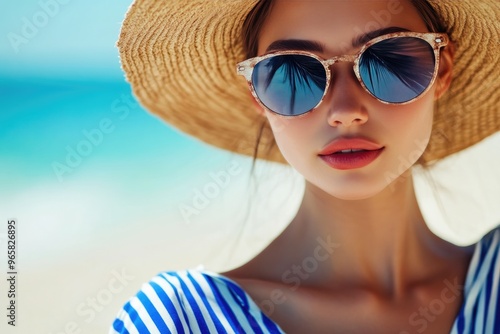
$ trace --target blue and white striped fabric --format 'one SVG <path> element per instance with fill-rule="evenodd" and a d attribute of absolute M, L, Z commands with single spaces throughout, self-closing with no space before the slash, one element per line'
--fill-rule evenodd
<path fill-rule="evenodd" d="M 482 334 L 500 334 L 500 226 L 489 233 L 477 244 L 467 273 L 464 290 L 465 299 L 463 304 L 452 328 L 452 334 L 463 334 L 467 333 Z"/>
<path fill-rule="evenodd" d="M 215 273 L 195 269 L 193 270 L 160 273 L 149 282 L 143 286 L 140 292 L 127 302 L 114 322 L 110 333 L 239 333 L 285 333 L 269 319 L 237 284 L 231 280 Z"/>
<path fill-rule="evenodd" d="M 281 328 L 266 316 L 246 292 L 233 281 L 221 275 L 198 268 L 184 271 L 173 271 L 161 273 L 145 284 L 139 292 L 127 302 L 113 323 L 110 333 L 258 333 L 285 333 Z M 451 334 L 500 334 L 500 227 L 499 227 L 488 234 L 477 244 L 467 273 L 464 290 L 464 302 L 454 323 Z"/>

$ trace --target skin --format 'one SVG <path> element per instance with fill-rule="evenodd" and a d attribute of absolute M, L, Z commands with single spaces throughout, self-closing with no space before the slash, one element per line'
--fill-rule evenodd
<path fill-rule="evenodd" d="M 453 47 L 449 46 L 442 52 L 438 77 L 432 88 L 421 98 L 407 105 L 386 105 L 371 97 L 356 80 L 350 63 L 335 64 L 332 68 L 334 77 L 324 102 L 318 109 L 302 117 L 284 120 L 256 105 L 256 112 L 265 114 L 270 123 L 280 150 L 289 163 L 305 177 L 306 185 L 303 200 L 296 216 L 285 230 L 261 253 L 243 266 L 222 274 L 231 278 L 241 285 L 264 312 L 288 333 L 421 333 L 449 333 L 463 299 L 460 292 L 453 298 L 446 298 L 447 281 L 462 286 L 473 249 L 458 247 L 439 238 L 428 229 L 417 204 L 410 168 L 422 153 L 429 140 L 432 128 L 433 104 L 449 87 L 453 64 Z M 306 1 L 277 0 L 262 29 L 259 41 L 259 55 L 265 54 L 268 46 L 276 40 L 299 39 L 321 42 L 325 48 L 316 54 L 325 59 L 338 55 L 355 53 L 358 49 L 351 47 L 351 40 L 374 19 L 373 13 L 388 9 L 390 1 L 363 1 L 359 0 L 339 1 L 310 0 Z M 385 147 L 378 159 L 362 169 L 334 170 L 318 157 L 319 151 L 338 136 L 364 136 Z M 384 27 L 395 26 L 418 32 L 427 32 L 425 24 L 409 1 L 400 1 L 400 13 L 392 15 Z M 318 250 L 318 237 L 334 243 L 331 254 L 324 249 Z M 307 271 L 303 268 L 305 259 L 315 259 Z M 426 308 L 440 304 L 445 306 L 434 313 Z"/>

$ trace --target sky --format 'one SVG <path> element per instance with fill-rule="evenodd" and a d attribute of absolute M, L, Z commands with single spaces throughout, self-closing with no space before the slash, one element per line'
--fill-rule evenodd
<path fill-rule="evenodd" d="M 0 60 L 2 65 L 0 69 L 0 75 L 9 79 L 30 77 L 49 78 L 98 78 L 119 80 L 122 76 L 119 66 L 117 50 L 114 46 L 120 28 L 120 24 L 129 5 L 128 1 L 112 1 L 108 0 L 90 3 L 77 0 L 38 0 L 10 1 L 2 0 L 1 5 L 3 15 L 0 24 L 0 35 L 2 39 L 0 46 Z"/>

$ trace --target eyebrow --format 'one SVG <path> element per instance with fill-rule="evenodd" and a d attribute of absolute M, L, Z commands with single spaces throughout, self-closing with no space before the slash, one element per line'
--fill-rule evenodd
<path fill-rule="evenodd" d="M 293 39 L 287 40 L 277 40 L 270 44 L 266 50 L 266 52 L 276 51 L 293 50 L 310 51 L 321 52 L 325 49 L 324 45 L 316 41 L 307 40 Z"/>
<path fill-rule="evenodd" d="M 388 27 L 371 31 L 360 35 L 352 39 L 352 46 L 357 48 L 363 45 L 372 39 L 387 34 L 401 32 L 406 32 L 411 31 L 405 28 L 400 27 L 396 27 L 392 26 L 394 27 Z"/>
<path fill-rule="evenodd" d="M 266 50 L 266 52 L 278 51 L 295 50 L 317 52 L 323 52 L 325 49 L 325 45 L 317 41 L 310 40 L 292 39 L 285 39 L 281 40 L 277 40 L 271 43 Z M 385 28 L 379 29 L 368 32 L 355 37 L 352 40 L 352 46 L 356 48 L 361 46 L 370 40 L 379 36 L 391 33 L 410 31 L 404 28 L 398 27 L 387 27 Z"/>

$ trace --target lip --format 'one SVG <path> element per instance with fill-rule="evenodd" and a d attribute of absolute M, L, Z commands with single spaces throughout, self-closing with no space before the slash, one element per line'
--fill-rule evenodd
<path fill-rule="evenodd" d="M 320 153 L 318 154 L 323 161 L 333 168 L 343 170 L 361 168 L 369 164 L 378 158 L 378 157 L 383 151 L 385 147 L 380 145 L 365 138 L 360 137 L 348 138 L 338 138 L 330 143 L 322 149 Z M 343 153 L 339 151 L 351 149 L 364 150 L 359 152 Z"/>
<path fill-rule="evenodd" d="M 373 150 L 377 150 L 383 148 L 383 146 L 371 141 L 368 139 L 361 137 L 354 137 L 350 138 L 342 137 L 334 140 L 325 146 L 319 153 L 319 155 L 329 155 L 342 150 L 353 149 L 361 149 L 369 151 Z"/>

